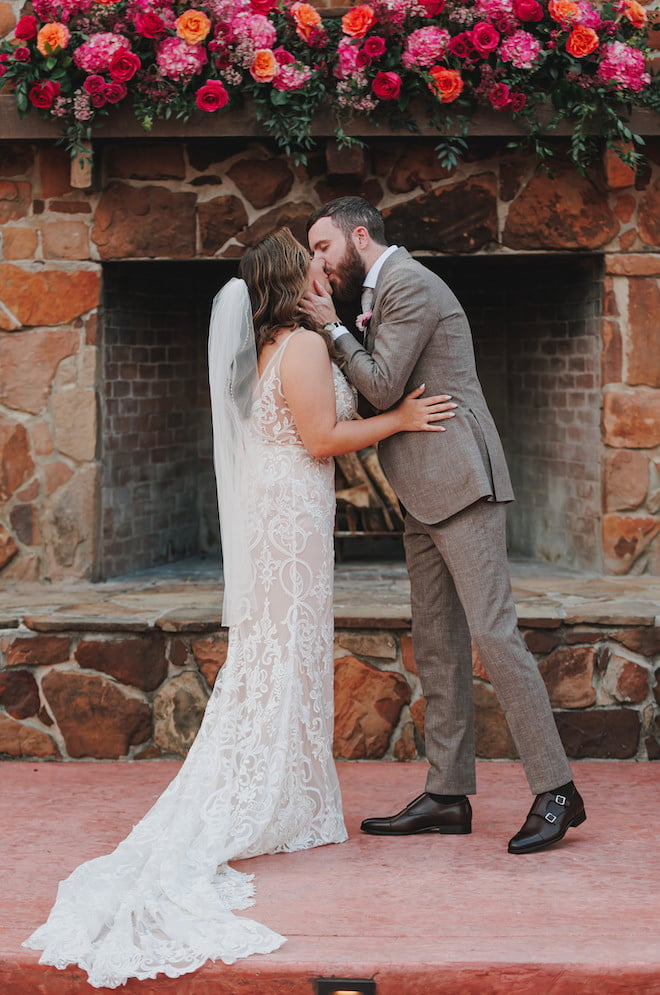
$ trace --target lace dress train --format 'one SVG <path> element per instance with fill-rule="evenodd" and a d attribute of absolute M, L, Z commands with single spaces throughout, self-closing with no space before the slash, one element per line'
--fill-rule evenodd
<path fill-rule="evenodd" d="M 332 755 L 333 709 L 333 612 L 332 608 L 334 493 L 333 460 L 316 460 L 303 447 L 281 391 L 278 363 L 294 332 L 285 338 L 262 376 L 253 415 L 254 447 L 250 461 L 249 542 L 255 568 L 255 610 L 246 621 L 230 629 L 227 660 L 218 676 L 198 734 L 177 776 L 123 842 L 111 854 L 83 863 L 61 884 L 49 918 L 23 944 L 43 951 L 39 962 L 62 968 L 74 962 L 85 970 L 93 987 L 117 987 L 130 978 L 176 977 L 200 967 L 208 958 L 231 964 L 238 958 L 275 950 L 285 939 L 261 923 L 233 913 L 253 905 L 253 877 L 228 866 L 228 862 L 261 854 L 297 850 L 346 840 L 339 787 Z M 353 394 L 338 370 L 333 370 L 339 418 L 353 415 Z"/>

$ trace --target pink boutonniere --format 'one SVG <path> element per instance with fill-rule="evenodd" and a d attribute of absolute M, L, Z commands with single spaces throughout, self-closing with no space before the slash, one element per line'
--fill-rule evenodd
<path fill-rule="evenodd" d="M 357 316 L 356 321 L 356 326 L 361 334 L 363 334 L 367 327 L 372 316 L 373 310 L 369 310 Z"/>

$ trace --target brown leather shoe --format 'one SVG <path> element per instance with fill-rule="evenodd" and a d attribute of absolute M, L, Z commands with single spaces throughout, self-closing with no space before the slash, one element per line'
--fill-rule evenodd
<path fill-rule="evenodd" d="M 537 795 L 524 824 L 520 830 L 508 843 L 508 853 L 519 854 L 537 852 L 558 842 L 563 838 L 569 828 L 581 825 L 586 820 L 583 799 L 573 786 L 572 794 L 566 795 L 555 792 L 547 792 Z"/>
<path fill-rule="evenodd" d="M 396 815 L 386 818 L 372 818 L 364 820 L 361 825 L 361 831 L 374 835 L 408 835 L 431 832 L 437 832 L 441 834 L 471 834 L 472 809 L 468 799 L 450 804 L 443 804 L 436 801 L 427 793 L 423 793 Z"/>

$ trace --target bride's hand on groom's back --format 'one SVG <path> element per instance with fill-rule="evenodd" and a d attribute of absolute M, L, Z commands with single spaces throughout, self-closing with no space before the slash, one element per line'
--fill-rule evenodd
<path fill-rule="evenodd" d="M 426 386 L 422 384 L 405 396 L 394 409 L 401 421 L 400 431 L 427 431 L 444 432 L 447 428 L 439 423 L 454 417 L 457 405 L 452 400 L 450 395 L 445 394 L 422 397 Z"/>

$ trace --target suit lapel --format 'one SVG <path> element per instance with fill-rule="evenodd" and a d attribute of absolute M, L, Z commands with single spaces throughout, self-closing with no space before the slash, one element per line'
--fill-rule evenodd
<path fill-rule="evenodd" d="M 372 317 L 369 323 L 364 340 L 367 351 L 372 353 L 374 346 L 375 340 L 377 333 L 380 316 L 379 300 L 384 286 L 387 284 L 388 276 L 391 267 L 407 258 L 409 254 L 405 248 L 399 247 L 396 251 L 391 254 L 385 261 L 379 273 L 375 288 L 374 300 Z"/>

